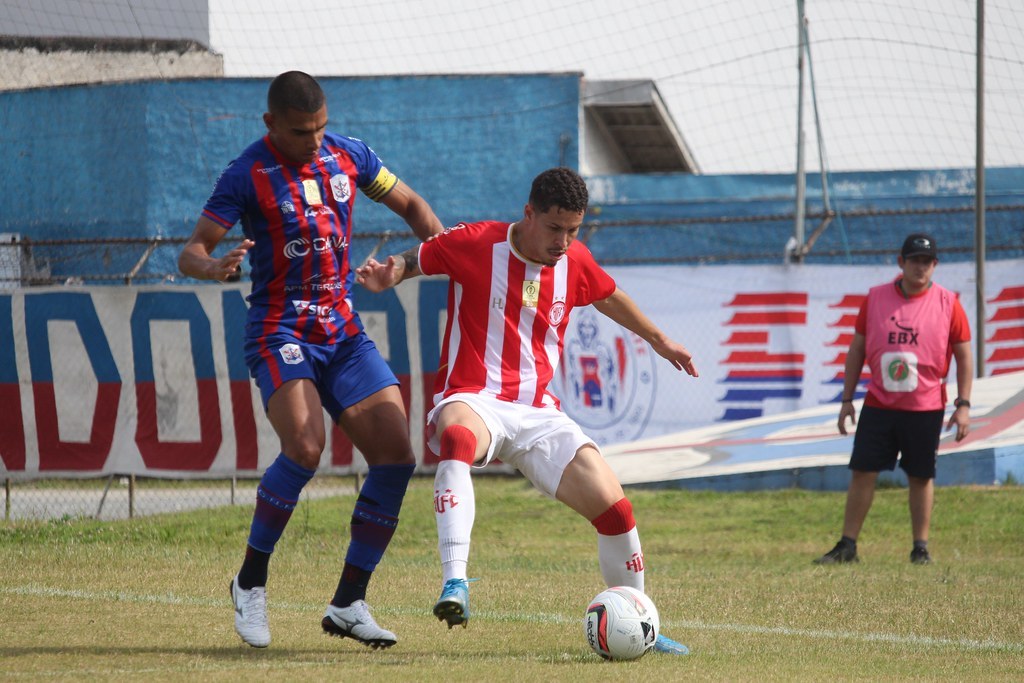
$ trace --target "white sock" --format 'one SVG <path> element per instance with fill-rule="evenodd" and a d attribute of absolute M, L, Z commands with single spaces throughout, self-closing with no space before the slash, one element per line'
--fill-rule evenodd
<path fill-rule="evenodd" d="M 611 536 L 598 534 L 598 556 L 603 579 L 608 587 L 619 586 L 629 586 L 644 592 L 644 562 L 638 533 L 635 526 L 629 532 Z"/>
<path fill-rule="evenodd" d="M 435 493 L 434 498 L 435 514 L 438 536 L 438 545 L 444 581 L 454 578 L 468 578 L 467 570 L 470 548 L 471 533 L 475 518 L 475 497 L 470 472 L 470 467 L 467 463 L 455 460 L 443 460 L 438 464 L 435 475 Z"/>

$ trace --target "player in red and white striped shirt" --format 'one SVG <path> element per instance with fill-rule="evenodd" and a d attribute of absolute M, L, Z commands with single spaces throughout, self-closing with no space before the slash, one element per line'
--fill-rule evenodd
<path fill-rule="evenodd" d="M 558 399 L 547 389 L 562 355 L 564 335 L 572 308 L 592 304 L 599 311 L 647 341 L 658 354 L 693 377 L 698 375 L 689 351 L 655 326 L 594 260 L 588 249 L 576 239 L 589 197 L 583 178 L 568 168 L 546 170 L 535 179 L 522 218 L 512 224 L 493 221 L 458 225 L 383 263 L 371 259 L 357 271 L 357 281 L 372 291 L 380 291 L 420 274 L 449 276 L 448 315 L 434 399 L 436 405 L 427 416 L 433 449 L 441 454 L 435 477 L 435 511 L 445 585 L 433 613 L 451 627 L 469 622 L 467 569 L 475 503 L 470 467 L 477 462 L 481 467 L 496 458 L 518 469 L 542 492 L 562 502 L 591 521 L 597 531 L 599 562 L 607 586 L 628 585 L 644 591 L 644 562 L 631 504 L 594 442 L 559 407 Z M 656 649 L 685 655 L 686 647 L 659 635 Z"/>

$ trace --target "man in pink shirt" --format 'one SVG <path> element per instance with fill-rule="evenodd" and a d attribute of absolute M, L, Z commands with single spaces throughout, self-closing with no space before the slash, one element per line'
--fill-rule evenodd
<path fill-rule="evenodd" d="M 958 394 L 946 429 L 956 427 L 957 442 L 967 436 L 973 371 L 968 320 L 956 295 L 931 281 L 938 261 L 935 239 L 926 233 L 913 233 L 906 238 L 897 261 L 903 273 L 894 281 L 872 288 L 861 306 L 845 364 L 844 388 L 838 422 L 839 432 L 847 434 L 846 419 L 857 425 L 853 399 L 865 361 L 871 373 L 850 460 L 851 478 L 847 496 L 842 537 L 833 549 L 813 562 L 822 564 L 858 562 L 856 541 L 871 505 L 879 471 L 895 469 L 897 461 L 907 475 L 913 540 L 910 561 L 918 565 L 932 562 L 927 546 L 933 502 L 937 452 L 947 400 L 945 379 L 949 370 L 951 357 L 956 357 Z"/>
<path fill-rule="evenodd" d="M 357 271 L 357 281 L 372 291 L 381 291 L 413 276 L 446 274 L 449 278 L 448 316 L 432 408 L 427 418 L 432 447 L 441 456 L 435 475 L 435 511 L 444 584 L 433 614 L 448 624 L 466 626 L 470 616 L 467 565 L 476 506 L 470 470 L 497 459 L 518 469 L 539 491 L 562 502 L 591 522 L 597 533 L 599 564 L 607 586 L 627 585 L 644 591 L 644 561 L 631 505 L 595 443 L 559 407 L 559 400 L 547 389 L 563 353 L 564 336 L 573 307 L 589 305 L 639 336 L 677 369 L 698 376 L 690 352 L 655 326 L 594 260 L 588 249 L 576 239 L 587 207 L 588 195 L 584 179 L 568 168 L 554 168 L 535 177 L 522 218 L 513 223 L 492 221 L 455 225 L 421 245 L 380 263 L 371 259 Z M 653 648 L 672 654 L 687 654 L 687 647 L 659 634 Z"/>

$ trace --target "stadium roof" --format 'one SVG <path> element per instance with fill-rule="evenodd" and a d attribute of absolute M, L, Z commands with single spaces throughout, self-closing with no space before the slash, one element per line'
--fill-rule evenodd
<path fill-rule="evenodd" d="M 629 165 L 631 173 L 660 173 L 665 172 L 700 173 L 700 169 L 692 152 L 675 123 L 653 80 L 584 80 L 582 101 L 590 121 L 594 121 Z"/>

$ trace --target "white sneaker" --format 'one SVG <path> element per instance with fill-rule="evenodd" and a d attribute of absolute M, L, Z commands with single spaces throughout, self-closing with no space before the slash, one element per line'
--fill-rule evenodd
<path fill-rule="evenodd" d="M 239 587 L 236 574 L 231 583 L 231 593 L 235 611 L 235 629 L 242 640 L 251 646 L 260 648 L 267 647 L 271 641 L 266 609 L 266 587 L 254 587 L 248 591 Z"/>
<path fill-rule="evenodd" d="M 322 620 L 321 626 L 325 633 L 343 638 L 352 638 L 375 649 L 391 647 L 397 643 L 396 635 L 380 627 L 370 613 L 368 604 L 361 600 L 357 600 L 347 607 L 341 608 L 329 604 Z"/>

